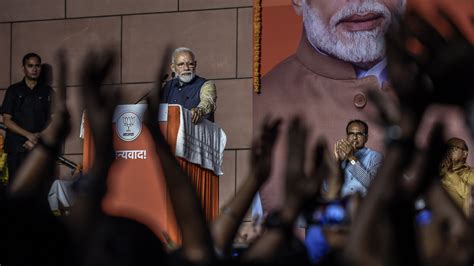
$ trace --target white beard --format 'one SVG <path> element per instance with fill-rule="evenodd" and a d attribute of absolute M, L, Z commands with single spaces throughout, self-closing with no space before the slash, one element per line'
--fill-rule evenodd
<path fill-rule="evenodd" d="M 177 76 L 180 81 L 184 83 L 188 83 L 195 77 L 195 73 L 191 72 L 186 72 L 188 73 L 184 73 L 177 75 Z"/>
<path fill-rule="evenodd" d="M 344 61 L 356 64 L 380 61 L 385 56 L 385 44 L 384 35 L 388 28 L 392 20 L 391 13 L 387 7 L 375 1 L 365 1 L 361 3 L 352 2 L 332 16 L 328 25 L 322 20 L 320 14 L 303 0 L 303 16 L 305 28 L 309 42 L 323 52 Z M 382 25 L 370 31 L 357 31 L 353 32 L 345 31 L 338 31 L 336 27 L 337 23 L 343 19 L 352 15 L 366 13 L 368 12 L 379 14 L 384 17 L 384 21 Z M 401 13 L 404 5 L 400 4 Z"/>

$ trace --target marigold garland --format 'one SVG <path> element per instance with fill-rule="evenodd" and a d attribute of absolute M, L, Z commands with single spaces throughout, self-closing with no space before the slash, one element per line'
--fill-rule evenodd
<path fill-rule="evenodd" d="M 261 92 L 261 41 L 262 19 L 262 0 L 254 0 L 254 18 L 253 29 L 254 27 L 253 36 L 254 42 L 253 65 L 253 86 L 254 92 L 259 93 Z"/>

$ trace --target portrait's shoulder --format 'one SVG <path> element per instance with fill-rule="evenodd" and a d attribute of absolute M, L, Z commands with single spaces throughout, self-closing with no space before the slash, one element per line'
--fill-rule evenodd
<path fill-rule="evenodd" d="M 295 55 L 294 54 L 281 61 L 276 65 L 267 73 L 262 77 L 262 82 L 264 82 L 271 81 L 275 79 L 279 79 L 283 78 L 282 75 L 283 74 L 287 75 L 291 73 L 294 68 L 299 66 L 300 64 L 297 59 Z"/>
<path fill-rule="evenodd" d="M 285 92 L 287 87 L 293 85 L 301 78 L 301 71 L 304 71 L 302 65 L 297 59 L 295 55 L 292 55 L 280 62 L 276 65 L 267 73 L 262 77 L 262 90 L 271 91 L 274 93 L 278 93 L 282 88 Z"/>

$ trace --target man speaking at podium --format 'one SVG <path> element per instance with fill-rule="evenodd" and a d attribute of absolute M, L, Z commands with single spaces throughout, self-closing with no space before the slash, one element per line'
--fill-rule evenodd
<path fill-rule="evenodd" d="M 196 189 L 197 196 L 200 200 L 207 221 L 213 221 L 218 215 L 219 189 L 219 176 L 223 174 L 221 167 L 226 140 L 226 136 L 222 129 L 213 123 L 203 123 L 204 118 L 214 123 L 214 112 L 216 108 L 216 88 L 213 82 L 200 77 L 195 74 L 197 63 L 195 59 L 195 55 L 191 49 L 185 47 L 181 47 L 174 50 L 171 60 L 172 79 L 166 82 L 161 92 L 161 102 L 171 104 L 178 104 L 192 112 L 183 112 L 183 121 L 178 122 L 180 128 L 176 134 L 176 138 L 175 156 L 180 158 L 180 163 L 191 179 Z"/>
<path fill-rule="evenodd" d="M 200 77 L 195 74 L 197 63 L 195 56 L 191 49 L 184 47 L 176 48 L 172 55 L 172 61 L 170 66 L 172 71 L 172 79 L 166 82 L 163 88 L 161 97 L 162 101 L 171 104 L 178 104 L 192 112 L 192 122 L 195 124 L 199 123 L 203 118 L 214 122 L 214 112 L 216 108 L 216 103 L 217 97 L 215 84 L 211 81 Z"/>

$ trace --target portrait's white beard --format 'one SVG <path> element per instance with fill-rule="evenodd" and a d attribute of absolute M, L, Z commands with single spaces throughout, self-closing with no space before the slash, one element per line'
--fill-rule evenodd
<path fill-rule="evenodd" d="M 177 75 L 177 76 L 180 81 L 184 83 L 188 83 L 195 77 L 195 73 L 191 71 L 189 72 L 184 72 L 180 74 Z"/>
<path fill-rule="evenodd" d="M 385 46 L 384 35 L 388 28 L 392 20 L 391 14 L 387 7 L 375 1 L 353 2 L 348 4 L 331 17 L 328 25 L 321 17 L 319 13 L 306 3 L 308 1 L 303 1 L 303 16 L 305 29 L 309 42 L 323 52 L 342 60 L 355 64 L 361 64 L 380 61 L 385 56 Z M 336 27 L 339 21 L 355 14 L 363 14 L 368 12 L 382 15 L 385 21 L 378 27 L 369 31 L 346 31 Z M 402 3 L 399 9 L 404 9 Z"/>

